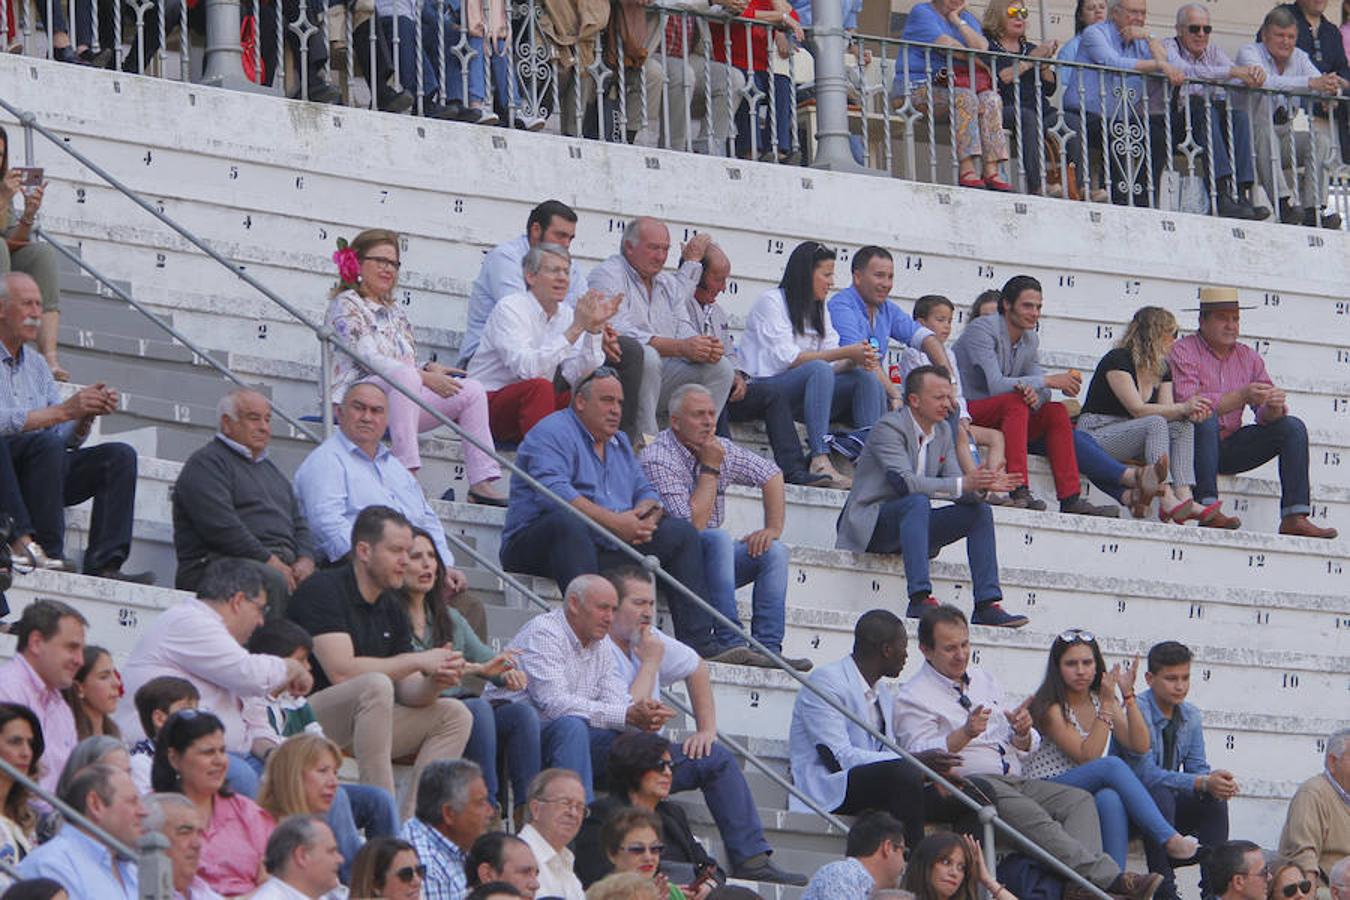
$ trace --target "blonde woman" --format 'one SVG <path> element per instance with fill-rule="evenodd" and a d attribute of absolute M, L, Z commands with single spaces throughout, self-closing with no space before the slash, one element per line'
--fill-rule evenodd
<path fill-rule="evenodd" d="M 303 733 L 288 738 L 267 756 L 257 803 L 278 822 L 292 815 L 316 815 L 324 817 L 333 831 L 344 860 L 341 872 L 343 882 L 347 880 L 351 866 L 363 843 L 356 826 L 348 799 L 340 789 L 338 774 L 342 758 L 341 750 L 334 742 L 319 734 Z"/>
<path fill-rule="evenodd" d="M 1194 481 L 1194 424 L 1207 418 L 1212 411 L 1208 399 L 1197 394 L 1183 403 L 1174 402 L 1172 376 L 1166 359 L 1179 331 L 1172 312 L 1153 306 L 1138 309 L 1116 347 L 1101 358 L 1090 383 L 1076 427 L 1091 435 L 1113 458 L 1122 461 L 1143 458 L 1149 466 L 1163 461 L 1170 470 L 1169 483 L 1164 484 L 1159 503 L 1159 520 L 1179 524 L 1191 519 L 1204 520 L 1218 512 L 1219 502 L 1200 509 L 1191 498 Z M 1131 488 L 1123 500 L 1137 519 L 1146 515 L 1150 498 Z"/>
<path fill-rule="evenodd" d="M 421 466 L 417 435 L 436 428 L 439 422 L 390 385 L 396 384 L 418 395 L 423 402 L 442 413 L 487 447 L 493 446 L 485 391 L 479 382 L 463 378 L 464 372 L 433 361 L 417 367 L 413 327 L 394 296 L 401 264 L 399 234 L 385 229 L 364 230 L 349 243 L 341 242 L 334 257 L 339 269 L 339 283 L 333 288 L 325 321 L 338 339 L 376 366 L 372 373 L 341 351 L 334 352 L 332 385 L 328 401 L 338 405 L 352 384 L 370 379 L 386 390 L 389 406 L 388 417 L 392 454 L 414 474 Z M 505 507 L 506 500 L 493 485 L 501 473 L 493 457 L 464 441 L 464 457 L 469 483 L 468 502 Z"/>

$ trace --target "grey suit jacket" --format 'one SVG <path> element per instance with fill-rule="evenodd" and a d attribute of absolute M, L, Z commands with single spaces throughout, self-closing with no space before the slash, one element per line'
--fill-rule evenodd
<path fill-rule="evenodd" d="M 1017 343 L 1013 344 L 1002 315 L 986 315 L 969 322 L 951 347 L 966 400 L 979 400 L 1011 392 L 1020 383 L 1036 389 L 1039 399 L 1038 406 L 1050 400 L 1050 392 L 1044 383 L 1045 374 L 1038 361 L 1039 336 L 1035 331 L 1025 332 Z"/>
<path fill-rule="evenodd" d="M 908 408 L 888 413 L 873 425 L 865 446 L 856 464 L 852 488 L 838 521 L 837 548 L 865 552 L 875 529 L 881 506 L 886 501 L 913 493 L 924 494 L 933 499 L 958 500 L 958 479 L 963 475 L 956 455 L 951 428 L 945 421 L 936 424 L 934 437 L 927 449 L 923 471 L 916 471 L 918 454 L 917 427 Z"/>

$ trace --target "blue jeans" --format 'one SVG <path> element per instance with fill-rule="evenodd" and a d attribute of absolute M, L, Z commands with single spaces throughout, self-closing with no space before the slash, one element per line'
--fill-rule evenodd
<path fill-rule="evenodd" d="M 397 21 L 398 46 L 397 44 L 398 83 L 406 91 L 415 96 L 433 97 L 442 91 L 438 73 L 432 63 L 432 53 L 428 51 L 436 41 L 434 28 L 430 29 L 423 27 L 423 43 L 420 47 L 417 41 L 417 24 L 413 18 L 398 16 Z M 381 16 L 377 22 L 382 35 L 390 35 L 390 48 L 393 49 L 394 17 Z"/>
<path fill-rule="evenodd" d="M 705 574 L 708 587 L 708 602 L 729 619 L 739 623 L 735 598 L 736 589 L 753 582 L 751 632 L 758 641 L 776 652 L 780 652 L 784 633 L 784 612 L 787 581 L 788 548 L 778 541 L 773 541 L 767 551 L 757 558 L 751 557 L 746 542 L 735 540 L 730 533 L 720 528 L 707 528 L 700 533 Z M 710 622 L 712 633 L 710 657 L 727 648 L 746 645 L 745 640 L 728 626 Z"/>
<path fill-rule="evenodd" d="M 1072 433 L 1074 442 L 1075 454 L 1080 473 L 1106 494 L 1119 501 L 1124 490 L 1121 480 L 1126 467 L 1107 453 L 1094 438 L 1085 432 L 1075 428 Z M 1045 455 L 1045 446 L 1043 441 L 1035 441 L 1028 445 L 1028 452 Z"/>
<path fill-rule="evenodd" d="M 793 91 L 791 79 L 785 75 L 772 75 L 774 97 L 771 104 L 769 96 L 770 86 L 770 72 L 753 72 L 748 74 L 761 95 L 755 106 L 756 127 L 757 131 L 755 152 L 762 153 L 772 150 L 775 130 L 777 137 L 778 153 L 792 153 Z M 735 114 L 736 137 L 735 141 L 737 154 L 743 156 L 751 153 L 751 128 L 749 103 L 743 100 Z"/>
<path fill-rule="evenodd" d="M 466 101 L 464 85 L 467 81 L 467 100 L 478 104 L 486 99 L 486 66 L 483 37 L 465 36 L 465 47 L 462 51 L 467 58 L 467 79 L 464 77 L 465 66 L 455 49 L 460 41 L 461 15 L 457 4 L 447 4 L 444 21 L 445 81 L 442 99 Z M 518 104 L 517 93 L 506 53 L 505 40 L 494 43 L 494 53 L 491 58 L 494 93 L 498 103 L 505 107 Z M 422 13 L 425 53 L 439 72 L 441 45 L 437 32 L 442 23 L 433 4 L 425 4 Z"/>
<path fill-rule="evenodd" d="M 754 380 L 784 395 L 792 406 L 794 418 L 806 425 L 810 455 L 819 456 L 828 452 L 825 440 L 831 419 L 849 410 L 852 427 L 859 429 L 871 426 L 882 415 L 884 408 L 884 389 L 872 373 L 854 369 L 836 373 L 828 362 L 821 360 L 812 360 L 773 376 Z"/>
<path fill-rule="evenodd" d="M 1220 439 L 1218 419 L 1214 416 L 1195 425 L 1196 499 L 1205 506 L 1218 500 L 1217 474 L 1236 474 L 1256 468 L 1275 456 L 1279 457 L 1279 473 L 1281 484 L 1281 516 L 1307 514 L 1311 512 L 1309 479 L 1308 442 L 1306 427 L 1300 419 L 1287 415 L 1268 424 L 1243 426 L 1226 438 Z"/>
<path fill-rule="evenodd" d="M 1176 829 L 1164 818 L 1150 794 L 1127 764 L 1120 757 L 1106 756 L 1077 766 L 1048 780 L 1093 792 L 1100 820 L 1103 851 L 1124 871 L 1128 847 L 1130 822 L 1134 824 L 1148 840 L 1161 844 L 1177 833 Z"/>
<path fill-rule="evenodd" d="M 994 525 L 990 508 L 986 503 L 959 503 L 934 509 L 928 495 L 915 493 L 883 502 L 872 537 L 867 548 L 869 552 L 900 553 L 905 570 L 908 595 L 931 592 L 929 561 L 947 544 L 966 538 L 968 561 L 973 583 L 973 593 L 976 603 L 995 601 L 1001 598 Z"/>
<path fill-rule="evenodd" d="M 393 797 L 381 787 L 357 784 L 342 784 L 326 817 L 343 858 L 340 874 L 343 883 L 350 883 L 350 870 L 356 855 L 367 839 L 397 835 L 399 824 L 398 813 Z"/>
<path fill-rule="evenodd" d="M 483 698 L 460 698 L 473 715 L 473 726 L 463 756 L 478 764 L 482 770 L 490 801 L 496 802 L 499 792 L 497 769 L 498 749 L 504 747 L 514 802 L 523 803 L 530 783 L 541 768 L 541 744 L 538 714 L 529 702 L 510 702 L 495 706 Z"/>
<path fill-rule="evenodd" d="M 588 804 L 594 799 L 594 773 L 605 769 L 610 744 L 619 732 L 612 730 L 593 727 L 585 720 L 577 716 L 564 716 L 542 726 L 540 731 L 541 745 L 541 762 L 545 767 L 567 769 L 577 773 L 584 787 Z"/>

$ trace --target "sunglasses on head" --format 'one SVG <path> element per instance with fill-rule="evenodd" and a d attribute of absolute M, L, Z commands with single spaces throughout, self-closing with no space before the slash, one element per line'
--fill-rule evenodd
<path fill-rule="evenodd" d="M 1191 34 L 1198 34 L 1202 33 L 1207 35 L 1211 34 L 1213 29 L 1212 25 L 1206 24 L 1204 25 L 1192 24 L 1187 26 L 1187 31 Z"/>
<path fill-rule="evenodd" d="M 1281 891 L 1285 898 L 1292 898 L 1297 894 L 1310 894 L 1312 890 L 1312 883 L 1309 879 L 1304 881 L 1289 884 L 1284 886 Z"/>
<path fill-rule="evenodd" d="M 1006 9 L 1006 15 L 1010 18 L 1019 18 L 1025 20 L 1029 18 L 1029 8 L 1022 6 L 1008 6 Z"/>
<path fill-rule="evenodd" d="M 425 879 L 427 872 L 427 867 L 424 863 L 414 866 L 408 866 L 395 870 L 392 874 L 401 881 L 405 883 L 411 883 L 414 877 Z"/>
<path fill-rule="evenodd" d="M 1060 633 L 1057 638 L 1062 642 L 1068 644 L 1079 642 L 1088 643 L 1095 642 L 1095 635 L 1087 630 L 1077 628 L 1073 628 Z"/>
<path fill-rule="evenodd" d="M 574 389 L 574 394 L 579 392 L 585 385 L 598 378 L 617 378 L 618 374 L 617 370 L 609 366 L 599 366 L 577 383 Z"/>

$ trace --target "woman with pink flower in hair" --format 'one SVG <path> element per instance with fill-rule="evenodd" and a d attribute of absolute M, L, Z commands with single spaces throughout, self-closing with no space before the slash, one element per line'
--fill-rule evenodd
<path fill-rule="evenodd" d="M 388 384 L 397 384 L 412 392 L 485 445 L 492 446 L 485 390 L 479 382 L 463 378 L 464 372 L 432 361 L 418 367 L 412 325 L 393 297 L 401 264 L 398 234 L 385 228 L 361 231 L 349 244 L 341 241 L 333 260 L 338 264 L 339 282 L 333 289 L 325 321 L 338 339 L 375 366 L 373 373 L 340 351 L 334 353 L 330 402 L 338 404 L 352 383 L 370 380 L 385 387 L 389 402 L 388 417 L 392 454 L 414 474 L 421 466 L 417 435 L 437 427 L 438 421 Z M 500 478 L 500 470 L 493 458 L 467 441 L 463 443 L 470 502 L 499 506 L 507 502 L 491 483 Z"/>

